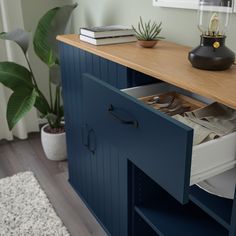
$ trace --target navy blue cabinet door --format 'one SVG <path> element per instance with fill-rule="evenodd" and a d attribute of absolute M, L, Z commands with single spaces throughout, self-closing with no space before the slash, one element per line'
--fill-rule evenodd
<path fill-rule="evenodd" d="M 85 102 L 84 110 L 86 114 L 84 120 L 86 124 L 83 132 L 84 144 L 87 150 L 86 158 L 90 160 L 90 165 L 85 170 L 86 179 L 89 189 L 87 197 L 87 201 L 92 210 L 105 227 L 110 234 L 114 236 L 126 236 L 128 224 L 127 216 L 128 212 L 127 191 L 127 156 L 123 153 L 114 145 L 109 142 L 109 137 L 104 136 L 104 132 L 99 132 L 99 127 L 97 127 L 96 119 L 97 119 L 96 115 L 89 112 L 93 109 L 89 108 Z M 90 124 L 94 124 L 91 127 Z"/>
<path fill-rule="evenodd" d="M 124 236 L 128 235 L 128 193 L 127 182 L 128 176 L 127 162 L 128 158 L 125 153 L 110 141 L 110 136 L 107 136 L 105 131 L 106 125 L 101 119 L 99 123 L 98 121 L 99 116 L 95 113 L 93 111 L 94 106 L 97 106 L 97 101 L 92 99 L 88 101 L 87 97 L 91 96 L 91 98 L 95 96 L 86 89 L 87 80 L 83 81 L 83 101 L 83 119 L 84 123 L 82 127 L 82 133 L 84 149 L 84 162 L 89 162 L 91 165 L 86 165 L 85 170 L 86 182 L 88 190 L 86 198 L 89 205 L 98 218 L 102 223 L 110 234 L 114 236 Z M 101 129 L 101 124 L 105 128 Z"/>
<path fill-rule="evenodd" d="M 117 88 L 125 88 L 131 85 L 129 74 L 129 69 L 120 65 L 66 44 L 60 43 L 60 51 L 62 74 L 63 99 L 64 103 L 66 128 L 68 161 L 69 169 L 69 181 L 88 206 L 96 215 L 100 221 L 112 235 L 117 235 L 127 236 L 127 175 L 127 164 L 125 154 L 120 153 L 116 147 L 109 144 L 109 140 L 103 139 L 100 133 L 93 132 L 87 124 L 87 118 L 84 114 L 84 110 L 87 106 L 83 99 L 82 73 L 88 73 L 105 82 Z M 89 147 L 87 137 L 89 132 Z M 95 120 L 97 116 L 92 116 Z"/>
<path fill-rule="evenodd" d="M 84 161 L 84 149 L 82 144 L 81 129 L 83 122 L 82 101 L 83 97 L 82 82 L 82 73 L 88 73 L 118 88 L 126 88 L 131 84 L 128 80 L 128 69 L 125 67 L 109 61 L 75 47 L 59 42 L 62 73 L 62 79 L 63 97 L 65 113 L 67 140 L 67 149 L 69 168 L 69 178 L 70 182 L 73 186 L 84 198 L 87 202 L 87 197 L 89 190 L 86 186 L 84 179 L 86 178 L 84 168 L 84 166 L 90 166 L 90 162 L 86 157 Z"/>
<path fill-rule="evenodd" d="M 188 195 L 191 163 L 192 145 L 192 140 L 193 130 L 169 117 L 142 104 L 135 99 L 127 95 L 115 88 L 105 83 L 90 75 L 85 74 L 83 77 L 83 90 L 84 114 L 89 125 L 95 129 L 95 132 L 100 134 L 119 149 L 120 152 L 125 153 L 129 160 L 142 170 L 180 202 L 184 203 L 188 201 Z"/>

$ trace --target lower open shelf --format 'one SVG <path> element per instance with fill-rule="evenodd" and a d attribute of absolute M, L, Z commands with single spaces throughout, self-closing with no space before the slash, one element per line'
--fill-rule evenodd
<path fill-rule="evenodd" d="M 216 196 L 207 192 L 200 188 L 195 185 L 190 188 L 190 192 L 189 196 L 190 200 L 200 207 L 203 210 L 210 215 L 227 229 L 230 230 L 231 217 L 232 213 L 233 204 L 233 200 L 228 199 Z"/>
<path fill-rule="evenodd" d="M 135 212 L 134 217 L 135 226 L 133 235 L 136 236 L 164 236 L 161 234 L 157 234 L 156 231 L 155 231 L 144 221 L 142 217 L 140 217 L 140 215 Z"/>
<path fill-rule="evenodd" d="M 161 236 L 229 236 L 232 207 L 233 201 L 216 197 L 196 187 L 192 187 L 190 192 L 191 198 L 188 204 L 183 205 L 180 203 L 146 175 L 146 174 L 136 167 L 132 166 L 133 189 L 132 193 L 133 217 L 132 236 L 154 236 L 152 235 Z M 146 231 L 148 233 L 142 234 L 136 233 L 138 227 L 138 232 Z"/>
<path fill-rule="evenodd" d="M 162 202 L 155 203 L 142 206 L 136 206 L 135 211 L 158 235 L 173 236 L 208 236 L 212 235 L 217 236 L 227 236 L 229 232 L 228 231 L 195 205 L 194 203 L 190 203 L 184 206 L 176 202 L 165 199 L 164 198 Z"/>

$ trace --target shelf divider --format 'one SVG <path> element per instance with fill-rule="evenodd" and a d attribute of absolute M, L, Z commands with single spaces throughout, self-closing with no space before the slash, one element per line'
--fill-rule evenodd
<path fill-rule="evenodd" d="M 228 199 L 216 196 L 207 192 L 195 185 L 190 188 L 190 190 L 189 199 L 202 209 L 204 211 L 212 217 L 219 223 L 227 229 L 230 230 L 231 216 L 232 214 L 233 200 Z"/>
<path fill-rule="evenodd" d="M 228 236 L 229 231 L 217 222 L 210 216 L 193 203 L 191 202 L 185 205 L 182 205 L 175 200 L 170 198 L 160 200 L 155 203 L 150 203 L 140 206 L 135 206 L 135 211 L 155 232 L 159 235 L 171 236 L 176 235 L 187 236 L 191 235 L 192 236 L 207 236 L 211 235 L 218 236 Z"/>

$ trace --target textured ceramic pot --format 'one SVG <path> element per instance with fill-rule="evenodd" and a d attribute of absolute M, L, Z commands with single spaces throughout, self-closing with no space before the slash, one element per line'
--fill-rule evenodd
<path fill-rule="evenodd" d="M 225 46 L 225 36 L 219 37 L 213 37 L 201 36 L 201 42 L 199 46 L 192 50 L 189 54 L 189 60 L 193 66 L 199 69 L 208 70 L 225 70 L 231 67 L 235 60 L 235 53 Z"/>
<path fill-rule="evenodd" d="M 43 126 L 41 130 L 41 140 L 44 152 L 45 152 L 46 156 L 49 160 L 56 161 L 61 161 L 67 159 L 66 141 L 66 137 L 65 132 L 56 134 L 53 134 L 45 132 L 45 128 L 49 125 L 47 124 Z"/>
<path fill-rule="evenodd" d="M 138 44 L 142 47 L 147 48 L 152 48 L 157 44 L 158 40 L 152 40 L 148 41 L 142 40 L 138 40 Z"/>

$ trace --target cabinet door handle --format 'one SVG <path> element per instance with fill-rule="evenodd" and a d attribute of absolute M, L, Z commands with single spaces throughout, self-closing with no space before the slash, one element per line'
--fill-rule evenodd
<path fill-rule="evenodd" d="M 95 154 L 96 148 L 96 137 L 94 129 L 90 129 L 88 132 L 88 147 L 89 151 L 93 154 Z"/>
<path fill-rule="evenodd" d="M 84 146 L 93 154 L 95 154 L 96 148 L 96 138 L 95 131 L 87 125 L 84 125 L 82 128 L 82 141 Z"/>
<path fill-rule="evenodd" d="M 115 109 L 113 105 L 111 103 L 108 109 L 109 114 L 117 120 L 123 124 L 130 125 L 132 125 L 136 127 L 137 129 L 138 125 L 138 121 L 134 120 L 127 120 L 120 117 L 115 111 Z"/>

